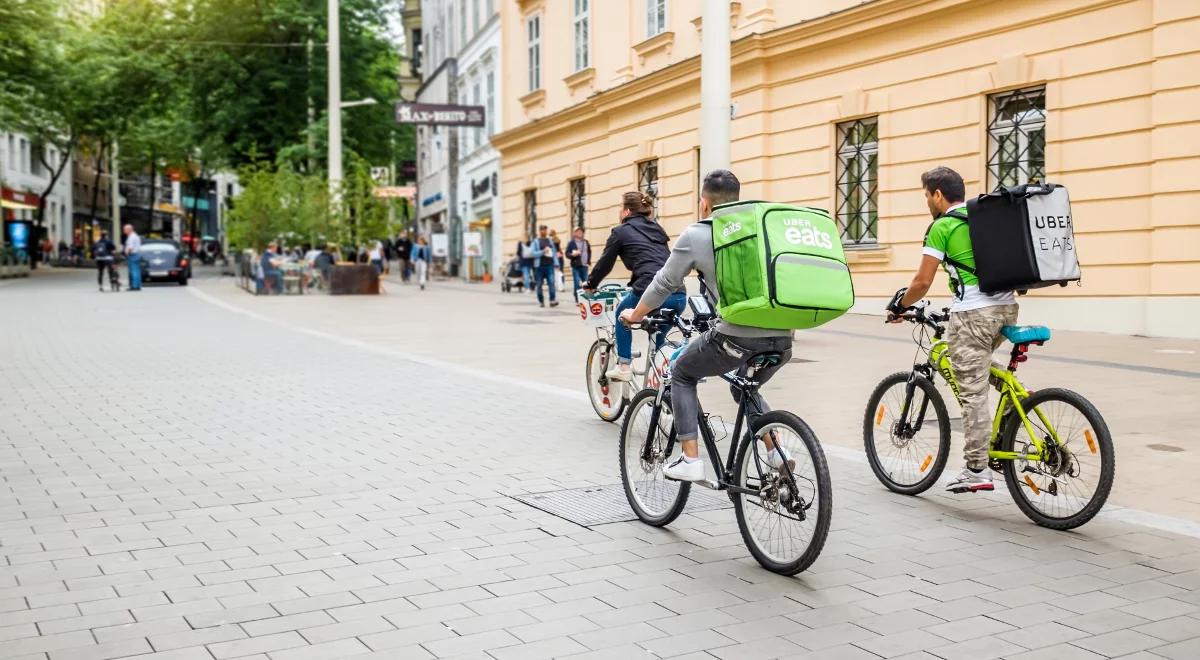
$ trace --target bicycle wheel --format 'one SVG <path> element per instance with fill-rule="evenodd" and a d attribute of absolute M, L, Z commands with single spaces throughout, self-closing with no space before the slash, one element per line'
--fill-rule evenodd
<path fill-rule="evenodd" d="M 924 377 L 906 372 L 897 372 L 883 379 L 871 394 L 864 416 L 863 429 L 865 451 L 872 471 L 890 491 L 910 495 L 920 494 L 935 484 L 943 471 L 949 455 L 951 429 L 945 402 L 932 382 Z M 904 419 L 899 419 L 904 407 L 909 378 L 914 378 L 914 391 Z"/>
<path fill-rule="evenodd" d="M 826 541 L 832 517 L 832 491 L 829 473 L 824 453 L 811 429 L 796 415 L 783 411 L 773 411 L 763 415 L 754 422 L 750 435 L 742 440 L 736 457 L 734 478 L 736 485 L 755 491 L 757 495 L 732 492 L 737 522 L 744 541 L 754 557 L 765 569 L 784 575 L 793 575 L 807 569 L 819 555 Z M 769 432 L 794 465 L 788 470 L 771 468 L 767 461 L 768 452 L 760 437 Z"/>
<path fill-rule="evenodd" d="M 639 519 L 652 526 L 664 526 L 675 520 L 683 511 L 690 492 L 691 483 L 667 480 L 661 471 L 667 460 L 666 448 L 673 426 L 668 410 L 656 408 L 657 390 L 644 389 L 632 398 L 623 424 L 619 445 L 620 472 L 627 500 Z M 651 443 L 647 457 L 645 451 L 647 442 Z M 673 450 L 678 452 L 677 442 Z"/>
<path fill-rule="evenodd" d="M 1074 529 L 1091 520 L 1104 505 L 1111 490 L 1115 472 L 1114 448 L 1108 427 L 1097 409 L 1081 395 L 1065 389 L 1052 388 L 1038 391 L 1021 402 L 1031 426 L 1045 446 L 1043 460 L 1034 462 L 1019 459 L 1005 462 L 1004 477 L 1014 501 L 1026 516 L 1039 525 L 1058 530 Z M 1014 415 L 1005 426 L 1000 449 L 1031 454 L 1036 452 L 1018 416 Z"/>
<path fill-rule="evenodd" d="M 613 422 L 620 418 L 626 404 L 622 383 L 609 381 L 605 375 L 613 360 L 614 353 L 612 344 L 602 339 L 597 339 L 592 345 L 588 352 L 585 372 L 587 388 L 591 403 L 597 415 L 604 421 Z"/>

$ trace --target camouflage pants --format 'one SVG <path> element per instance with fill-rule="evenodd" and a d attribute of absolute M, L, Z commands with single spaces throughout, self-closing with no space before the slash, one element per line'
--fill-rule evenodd
<path fill-rule="evenodd" d="M 965 437 L 964 458 L 967 466 L 973 469 L 986 467 L 988 447 L 991 436 L 993 412 L 989 404 L 988 389 L 992 353 L 1004 341 L 1000 331 L 1002 326 L 1016 324 L 1019 305 L 1010 304 L 982 308 L 952 313 L 948 325 L 947 340 L 949 344 L 949 353 L 963 406 L 962 418 Z"/>

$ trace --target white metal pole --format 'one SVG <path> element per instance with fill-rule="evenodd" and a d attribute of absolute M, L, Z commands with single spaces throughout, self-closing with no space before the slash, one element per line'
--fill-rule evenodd
<path fill-rule="evenodd" d="M 328 132 L 328 180 L 332 198 L 336 203 L 340 196 L 340 189 L 343 176 L 342 157 L 341 98 L 340 63 L 340 35 L 339 0 L 328 0 Z"/>
<path fill-rule="evenodd" d="M 110 179 L 111 187 L 110 197 L 111 209 L 112 233 L 110 237 L 116 245 L 120 245 L 122 233 L 120 206 L 119 179 L 119 168 L 118 163 L 119 149 L 117 140 L 114 138 L 111 151 Z"/>
<path fill-rule="evenodd" d="M 701 177 L 715 169 L 728 169 L 730 165 L 731 82 L 730 29 L 730 0 L 704 0 L 702 28 L 701 79 L 701 151 L 700 155 Z"/>

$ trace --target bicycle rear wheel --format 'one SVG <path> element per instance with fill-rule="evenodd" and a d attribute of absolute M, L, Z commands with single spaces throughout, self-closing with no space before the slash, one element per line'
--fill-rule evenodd
<path fill-rule="evenodd" d="M 626 404 L 623 383 L 608 381 L 606 374 L 614 360 L 614 345 L 603 339 L 597 339 L 590 348 L 587 357 L 585 372 L 588 395 L 596 414 L 604 421 L 613 422 L 620 418 Z"/>
<path fill-rule="evenodd" d="M 760 416 L 753 424 L 749 436 L 742 440 L 736 459 L 734 481 L 738 486 L 756 491 L 757 495 L 732 492 L 737 521 L 744 541 L 754 557 L 765 569 L 784 575 L 793 575 L 807 569 L 818 557 L 826 541 L 832 517 L 832 488 L 825 455 L 812 430 L 796 415 L 783 411 L 774 411 Z M 789 468 L 772 468 L 768 463 L 768 452 L 760 437 L 771 433 L 774 441 L 794 464 Z"/>
<path fill-rule="evenodd" d="M 652 526 L 664 526 L 675 520 L 683 511 L 690 492 L 691 483 L 667 480 L 663 474 L 663 468 L 668 457 L 667 448 L 674 425 L 665 403 L 662 409 L 655 406 L 658 390 L 644 389 L 632 398 L 623 424 L 619 445 L 620 474 L 628 502 L 639 519 Z"/>
<path fill-rule="evenodd" d="M 1115 455 L 1109 429 L 1097 409 L 1081 395 L 1065 389 L 1054 388 L 1037 391 L 1021 402 L 1034 433 L 1046 446 L 1042 461 L 1032 462 L 1020 459 L 1004 462 L 1004 477 L 1011 495 L 1022 512 L 1038 525 L 1059 530 L 1073 529 L 1091 520 L 1105 504 L 1115 476 Z M 1019 416 L 1012 415 L 1003 432 L 1001 450 L 1036 454 Z"/>
<path fill-rule="evenodd" d="M 896 372 L 879 383 L 869 398 L 863 421 L 864 447 L 872 470 L 880 481 L 892 492 L 910 495 L 920 494 L 935 484 L 944 470 L 950 451 L 951 429 L 945 402 L 932 382 L 924 377 L 906 372 Z M 907 400 L 907 390 L 910 377 L 914 380 L 912 398 Z"/>

